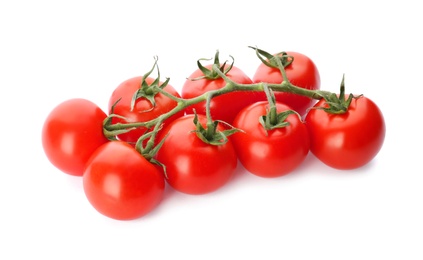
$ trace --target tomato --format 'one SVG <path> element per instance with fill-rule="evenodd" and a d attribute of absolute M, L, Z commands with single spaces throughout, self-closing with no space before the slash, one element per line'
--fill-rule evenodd
<path fill-rule="evenodd" d="M 42 146 L 47 157 L 53 165 L 65 173 L 76 176 L 82 176 L 86 163 L 93 152 L 104 143 L 108 142 L 107 138 L 103 135 L 103 120 L 108 116 L 97 105 L 90 101 L 85 99 L 76 98 L 65 101 L 57 105 L 49 114 L 45 120 L 42 130 Z"/>
<path fill-rule="evenodd" d="M 381 111 L 375 103 L 367 97 L 362 96 L 358 98 L 353 98 L 346 113 L 340 114 L 330 114 L 321 109 L 311 109 L 305 118 L 305 122 L 310 134 L 311 142 L 311 151 L 316 157 L 329 166 L 338 169 L 354 169 L 365 165 L 375 157 L 383 145 L 385 134 L 385 125 L 384 118 Z M 314 107 L 327 107 L 326 101 L 322 98 Z"/>
<path fill-rule="evenodd" d="M 233 175 L 237 165 L 237 157 L 233 146 L 230 140 L 224 144 L 220 145 L 213 145 L 203 142 L 193 131 L 197 128 L 193 122 L 194 116 L 191 114 L 177 119 L 162 129 L 159 133 L 158 139 L 161 140 L 166 136 L 164 143 L 156 155 L 156 159 L 166 166 L 167 181 L 174 189 L 187 194 L 203 194 L 212 192 L 218 189 L 228 182 Z M 206 117 L 202 115 L 198 115 L 198 119 L 204 127 L 206 121 Z M 223 129 L 219 124 L 218 126 L 219 131 Z"/>
<path fill-rule="evenodd" d="M 210 101 L 210 107 L 211 117 L 215 120 L 221 120 L 230 124 L 233 120 L 238 112 L 244 107 L 258 100 L 260 93 L 251 91 L 236 91 L 215 97 Z M 220 77 L 213 79 L 204 78 L 196 80 L 191 80 L 205 75 L 200 69 L 196 69 L 185 82 L 182 88 L 181 95 L 183 98 L 188 99 L 197 97 L 208 91 L 215 90 L 223 88 L 226 84 L 225 80 Z M 252 80 L 240 69 L 234 66 L 226 75 L 229 78 L 236 83 L 245 84 L 251 84 Z M 189 106 L 186 110 L 186 114 L 193 114 L 194 109 L 199 114 L 206 115 L 206 102 L 202 102 Z M 212 70 L 213 63 L 205 66 L 206 69 Z"/>
<path fill-rule="evenodd" d="M 152 120 L 165 113 L 173 109 L 177 104 L 177 102 L 167 97 L 161 93 L 156 93 L 154 96 L 155 107 L 151 101 L 144 97 L 137 99 L 132 110 L 131 108 L 131 104 L 134 93 L 136 93 L 142 84 L 143 77 L 139 76 L 128 79 L 121 83 L 113 92 L 109 100 L 109 111 L 111 110 L 113 105 L 115 104 L 113 113 L 125 117 L 125 119 L 114 117 L 112 120 L 112 124 L 121 123 L 126 123 L 145 122 Z M 140 136 L 147 132 L 147 127 L 139 127 L 126 133 L 119 134 L 118 137 L 120 140 L 132 143 L 136 143 Z M 176 97 L 180 97 L 179 93 L 170 85 L 168 83 L 164 88 L 165 91 Z M 184 111 L 181 111 L 165 120 L 163 124 L 167 124 L 180 116 L 184 115 Z M 155 80 L 154 78 L 148 77 L 144 81 L 150 86 Z M 158 82 L 160 86 L 163 82 Z"/>
<path fill-rule="evenodd" d="M 297 114 L 289 114 L 286 120 L 289 124 L 288 126 L 266 130 L 263 125 L 259 122 L 259 118 L 267 113 L 269 106 L 268 101 L 263 101 L 252 104 L 240 111 L 234 121 L 233 126 L 244 131 L 233 134 L 230 138 L 235 146 L 236 152 L 241 163 L 249 172 L 261 177 L 277 177 L 285 175 L 293 171 L 302 163 L 308 154 L 310 145 L 308 132 L 306 127 Z M 281 103 L 276 103 L 276 109 L 278 113 L 292 109 L 286 105 Z"/>
<path fill-rule="evenodd" d="M 148 161 L 129 144 L 121 141 L 111 141 L 97 149 L 90 159 L 83 176 L 83 187 L 87 198 L 91 205 L 100 213 L 108 217 L 119 220 L 129 220 L 138 218 L 145 215 L 153 210 L 160 202 L 163 196 L 165 185 L 164 177 L 158 168 Z"/>
<path fill-rule="evenodd" d="M 301 53 L 291 51 L 286 54 L 294 58 L 291 64 L 285 67 L 286 74 L 288 79 L 293 85 L 310 90 L 315 90 L 320 89 L 320 75 L 316 65 L 309 57 Z M 301 115 L 305 115 L 307 109 L 315 104 L 315 100 L 307 97 L 291 93 L 283 92 L 275 92 L 276 101 L 283 103 L 291 107 Z M 261 63 L 256 70 L 252 80 L 255 83 L 264 82 L 278 84 L 282 82 L 283 78 L 279 68 L 270 67 L 262 63 Z M 267 100 L 264 93 L 260 93 L 261 97 L 260 100 Z"/>

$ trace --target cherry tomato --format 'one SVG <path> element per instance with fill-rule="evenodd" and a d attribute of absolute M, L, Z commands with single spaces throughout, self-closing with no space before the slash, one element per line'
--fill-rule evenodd
<path fill-rule="evenodd" d="M 306 55 L 296 52 L 287 52 L 288 55 L 294 58 L 292 63 L 284 68 L 288 79 L 292 84 L 302 88 L 313 90 L 320 89 L 320 75 L 314 62 Z M 315 104 L 315 100 L 307 97 L 291 93 L 283 92 L 275 92 L 276 101 L 283 103 L 291 107 L 301 115 L 305 115 L 307 109 Z M 270 67 L 262 63 L 258 67 L 252 79 L 254 83 L 262 82 L 280 84 L 283 80 L 283 78 L 279 68 Z M 260 100 L 267 101 L 265 94 L 261 92 L 261 96 Z"/>
<path fill-rule="evenodd" d="M 309 136 L 306 127 L 297 114 L 289 114 L 286 120 L 289 124 L 288 126 L 266 130 L 263 125 L 259 122 L 259 118 L 267 113 L 269 106 L 268 101 L 263 101 L 252 104 L 240 111 L 234 121 L 233 126 L 244 131 L 236 133 L 230 137 L 235 147 L 239 160 L 246 170 L 258 176 L 265 177 L 277 177 L 285 175 L 291 172 L 299 166 L 305 159 L 309 151 Z M 276 103 L 276 108 L 278 113 L 289 110 L 291 110 L 291 108 L 281 103 Z"/>
<path fill-rule="evenodd" d="M 385 134 L 385 125 L 384 118 L 381 111 L 375 103 L 369 98 L 363 96 L 356 99 L 353 99 L 346 113 L 342 114 L 331 114 L 319 109 L 311 109 L 305 118 L 305 122 L 309 130 L 311 141 L 311 152 L 320 160 L 331 167 L 339 169 L 354 169 L 365 165 L 375 157 L 383 145 Z M 322 99 L 314 107 L 327 107 L 326 101 Z"/>
<path fill-rule="evenodd" d="M 129 220 L 141 217 L 152 211 L 160 202 L 163 196 L 165 184 L 164 177 L 158 168 L 148 161 L 129 144 L 121 141 L 113 141 L 104 145 L 97 149 L 90 159 L 83 176 L 83 185 L 84 191 L 88 200 L 95 209 L 102 214 L 108 217 L 119 220 Z"/>
<path fill-rule="evenodd" d="M 112 124 L 122 123 L 146 122 L 156 118 L 162 114 L 172 110 L 177 104 L 177 102 L 167 97 L 161 93 L 158 93 L 154 95 L 155 106 L 153 106 L 151 101 L 143 97 L 136 100 L 133 110 L 131 108 L 131 104 L 134 93 L 140 88 L 143 78 L 142 76 L 131 78 L 121 83 L 113 92 L 109 100 L 109 111 L 111 110 L 113 105 L 115 104 L 113 113 L 124 117 L 126 120 L 116 117 L 112 118 Z M 117 135 L 120 140 L 132 143 L 136 143 L 140 136 L 147 132 L 147 128 L 143 127 L 140 127 L 125 133 Z M 168 83 L 164 88 L 165 91 L 177 97 L 180 97 L 179 93 L 170 85 Z M 168 124 L 180 116 L 184 115 L 184 110 L 170 117 L 164 121 L 164 124 Z M 148 76 L 145 80 L 148 85 L 151 85 L 155 79 Z M 159 85 L 163 84 L 159 81 Z"/>
<path fill-rule="evenodd" d="M 103 121 L 107 116 L 97 105 L 90 101 L 85 99 L 76 98 L 65 101 L 56 106 L 47 117 L 44 123 L 42 131 L 42 143 L 44 151 L 47 157 L 53 165 L 65 173 L 76 176 L 82 176 L 86 163 L 93 152 L 100 146 L 108 141 L 103 134 Z"/>
<path fill-rule="evenodd" d="M 193 132 L 196 128 L 193 122 L 194 116 L 191 114 L 177 119 L 160 131 L 158 137 L 160 141 L 166 136 L 164 143 L 156 155 L 156 159 L 166 166 L 167 182 L 175 189 L 181 192 L 189 194 L 203 194 L 212 192 L 218 189 L 228 182 L 233 175 L 237 165 L 237 157 L 233 146 L 230 140 L 224 144 L 220 145 L 212 145 L 204 142 Z M 202 115 L 198 115 L 199 122 L 205 127 L 206 117 Z M 221 130 L 224 128 L 219 125 L 217 129 Z"/>
<path fill-rule="evenodd" d="M 215 97 L 211 100 L 210 107 L 211 116 L 215 120 L 221 120 L 230 124 L 233 120 L 238 112 L 244 107 L 257 101 L 260 97 L 261 93 L 250 91 L 235 91 L 219 96 Z M 186 99 L 197 97 L 208 91 L 215 90 L 223 88 L 226 84 L 225 80 L 221 77 L 214 79 L 209 79 L 205 78 L 196 80 L 191 80 L 205 75 L 200 69 L 196 69 L 185 82 L 182 88 L 181 96 Z M 225 75 L 236 83 L 245 84 L 251 84 L 252 80 L 240 69 L 234 66 L 233 66 L 231 70 Z M 194 110 L 199 114 L 206 115 L 206 102 L 201 102 L 191 106 L 186 109 L 186 114 L 193 114 Z M 211 70 L 213 64 L 205 65 L 205 68 Z"/>

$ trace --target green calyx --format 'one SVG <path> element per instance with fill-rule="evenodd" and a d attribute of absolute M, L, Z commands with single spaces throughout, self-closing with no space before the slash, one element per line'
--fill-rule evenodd
<path fill-rule="evenodd" d="M 340 87 L 340 93 L 338 96 L 337 94 L 323 91 L 318 91 L 319 95 L 326 101 L 327 107 L 312 107 L 315 109 L 321 109 L 328 113 L 335 114 L 342 114 L 347 112 L 350 105 L 353 99 L 356 99 L 361 97 L 363 95 L 354 96 L 353 94 L 349 94 L 346 98 L 345 91 L 345 75 L 343 75 Z"/>
<path fill-rule="evenodd" d="M 135 149 L 146 159 L 151 163 L 155 164 L 161 167 L 163 170 L 165 178 L 167 178 L 166 166 L 155 158 L 155 156 L 164 143 L 167 137 L 167 135 L 157 144 L 155 144 L 155 140 L 158 133 L 162 128 L 162 123 L 157 123 L 154 128 L 153 130 L 147 132 L 138 139 L 135 145 Z"/>
<path fill-rule="evenodd" d="M 111 110 L 109 116 L 106 117 L 103 122 L 103 133 L 106 138 L 111 141 L 117 140 L 117 135 L 123 134 L 135 129 L 137 128 L 133 126 L 122 127 L 118 127 L 123 124 L 117 123 L 113 124 L 112 121 L 113 118 L 119 118 L 125 121 L 127 121 L 125 117 L 118 115 L 114 113 L 114 109 L 117 103 L 120 102 L 121 98 L 120 98 L 112 105 Z"/>
<path fill-rule="evenodd" d="M 288 66 L 294 61 L 294 57 L 289 55 L 285 52 L 281 52 L 276 54 L 277 55 L 273 55 L 263 50 L 250 46 L 248 47 L 251 48 L 255 50 L 257 56 L 266 66 L 274 68 L 280 68 L 281 63 L 284 68 Z"/>
<path fill-rule="evenodd" d="M 147 132 L 140 137 L 137 141 L 135 145 L 135 149 L 141 154 L 148 160 L 149 160 L 153 159 L 155 155 L 163 144 L 165 139 L 165 137 L 159 144 L 155 145 L 154 144 L 154 140 L 157 133 L 161 128 L 161 124 L 159 128 L 159 129 L 155 131 L 155 130 Z"/>
<path fill-rule="evenodd" d="M 259 119 L 260 124 L 261 124 L 266 131 L 274 130 L 274 129 L 286 127 L 290 125 L 290 123 L 286 121 L 289 115 L 294 114 L 298 115 L 300 118 L 300 116 L 296 111 L 292 110 L 287 110 L 277 114 L 276 101 L 273 91 L 266 85 L 268 84 L 264 84 L 263 88 L 266 94 L 268 100 L 269 106 L 266 115 L 261 116 Z"/>
<path fill-rule="evenodd" d="M 233 134 L 242 130 L 235 128 L 223 121 L 217 120 L 213 121 L 208 119 L 205 127 L 200 123 L 198 119 L 198 115 L 194 112 L 195 116 L 193 121 L 196 127 L 194 131 L 199 138 L 204 142 L 208 144 L 215 145 L 222 145 L 228 142 L 228 136 Z M 231 127 L 231 128 L 226 130 L 220 131 L 217 128 L 219 123 L 222 123 Z"/>
<path fill-rule="evenodd" d="M 131 101 L 131 112 L 134 108 L 135 104 L 138 99 L 143 98 L 147 99 L 151 104 L 152 108 L 143 112 L 146 112 L 153 109 L 156 105 L 155 100 L 155 95 L 160 92 L 158 89 L 162 89 L 166 87 L 168 84 L 170 80 L 170 78 L 166 78 L 166 79 L 161 85 L 160 82 L 160 72 L 157 63 L 158 59 L 159 58 L 155 57 L 155 62 L 151 70 L 146 73 L 142 78 L 142 81 L 140 87 L 133 95 Z M 157 68 L 158 77 L 149 85 L 146 81 L 147 77 L 148 78 L 155 68 Z"/>
<path fill-rule="evenodd" d="M 286 127 L 290 125 L 290 123 L 286 121 L 289 115 L 294 114 L 299 115 L 296 111 L 292 110 L 287 110 L 280 113 L 276 113 L 272 112 L 272 108 L 270 108 L 267 114 L 259 118 L 260 123 L 264 128 L 264 129 L 268 131 L 273 130 L 278 128 L 282 128 Z"/>
<path fill-rule="evenodd" d="M 197 65 L 204 75 L 200 77 L 194 78 L 188 78 L 191 80 L 198 80 L 203 79 L 214 80 L 222 77 L 218 73 L 212 69 L 207 68 L 201 64 L 201 61 L 209 61 L 213 59 L 206 59 L 205 58 L 197 60 Z M 224 74 L 226 75 L 232 68 L 234 63 L 234 59 L 231 55 L 230 57 L 232 61 L 227 67 L 227 61 L 225 61 L 222 65 L 220 64 L 219 55 L 219 51 L 217 50 L 214 58 L 213 65 L 217 65 L 218 66 L 220 71 Z"/>

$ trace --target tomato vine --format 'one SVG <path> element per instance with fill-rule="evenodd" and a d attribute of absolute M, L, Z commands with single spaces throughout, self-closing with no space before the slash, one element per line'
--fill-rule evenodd
<path fill-rule="evenodd" d="M 266 88 L 272 91 L 290 93 L 307 97 L 317 100 L 324 99 L 330 105 L 330 109 L 324 109 L 329 113 L 334 113 L 338 114 L 347 112 L 348 103 L 353 98 L 358 98 L 351 94 L 346 102 L 344 98 L 344 83 L 341 84 L 341 95 L 338 97 L 336 93 L 322 90 L 311 90 L 297 86 L 291 83 L 286 75 L 285 67 L 294 62 L 292 57 L 285 52 L 272 55 L 257 48 L 249 47 L 254 49 L 262 62 L 266 62 L 270 66 L 278 68 L 283 76 L 282 82 L 278 83 L 268 83 L 262 82 L 258 83 L 246 84 L 237 83 L 229 78 L 226 74 L 234 64 L 231 64 L 226 70 L 224 65 L 220 66 L 218 58 L 218 50 L 215 56 L 215 61 L 212 66 L 212 70 L 207 70 L 198 60 L 198 65 L 203 72 L 214 79 L 220 77 L 226 82 L 225 86 L 219 89 L 208 91 L 194 98 L 185 99 L 171 94 L 164 90 L 164 86 L 169 82 L 169 78 L 161 85 L 157 84 L 158 80 L 150 85 L 143 83 L 139 91 L 134 94 L 134 97 L 139 98 L 146 97 L 154 106 L 154 97 L 151 93 L 159 93 L 175 101 L 177 104 L 173 109 L 151 120 L 143 122 L 123 123 L 118 123 L 112 124 L 110 118 L 120 116 L 112 113 L 104 120 L 104 135 L 109 139 L 115 139 L 117 135 L 141 127 L 152 129 L 152 132 L 147 133 L 149 140 L 146 147 L 141 147 L 142 142 L 137 142 L 137 150 L 141 152 L 144 157 L 153 158 L 154 154 L 158 148 L 154 146 L 155 137 L 160 129 L 161 124 L 168 118 L 182 111 L 192 105 L 206 101 L 207 128 L 203 131 L 197 131 L 200 139 L 207 143 L 217 145 L 222 144 L 226 137 L 236 132 L 236 129 L 234 129 L 216 134 L 216 128 L 215 123 L 210 113 L 210 101 L 214 98 L 218 96 L 237 91 L 247 91 L 266 92 Z M 261 58 L 260 55 L 264 55 L 267 59 Z M 153 69 L 145 75 L 149 76 Z M 144 96 L 143 93 L 148 93 L 148 96 Z M 157 66 L 157 58 L 154 65 Z M 147 137 L 141 137 L 143 141 Z M 197 78 L 189 80 L 199 80 Z M 268 97 L 269 102 L 271 97 Z"/>

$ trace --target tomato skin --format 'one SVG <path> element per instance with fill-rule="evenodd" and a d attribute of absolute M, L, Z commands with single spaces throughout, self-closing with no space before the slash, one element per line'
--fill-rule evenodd
<path fill-rule="evenodd" d="M 308 132 L 306 126 L 297 115 L 293 114 L 289 115 L 286 121 L 291 124 L 283 128 L 279 128 L 266 131 L 259 121 L 259 117 L 266 115 L 269 105 L 267 101 L 261 101 L 253 104 L 241 110 L 235 119 L 233 125 L 235 127 L 245 131 L 236 133 L 230 137 L 235 147 L 239 159 L 241 163 L 247 171 L 258 176 L 270 178 L 283 176 L 291 172 L 299 166 L 304 160 L 308 154 L 310 145 Z M 291 108 L 281 103 L 276 103 L 277 112 L 279 113 L 291 109 Z"/>
<path fill-rule="evenodd" d="M 215 120 L 221 120 L 230 124 L 233 120 L 238 112 L 244 107 L 256 101 L 261 97 L 260 93 L 251 91 L 235 91 L 219 96 L 215 97 L 211 100 L 210 107 L 211 116 Z M 189 80 L 200 77 L 205 75 L 203 73 L 200 69 L 196 69 L 185 82 L 182 88 L 181 95 L 183 98 L 188 99 L 199 96 L 208 91 L 215 90 L 223 88 L 226 84 L 224 78 L 211 79 Z M 251 84 L 252 80 L 240 69 L 234 66 L 233 66 L 231 70 L 225 75 L 236 83 L 245 84 Z M 195 110 L 199 114 L 206 115 L 206 102 L 201 102 L 191 106 L 186 109 L 186 114 L 193 114 Z M 212 64 L 204 66 L 209 69 L 212 69 Z"/>
<path fill-rule="evenodd" d="M 130 145 L 121 141 L 112 141 L 100 147 L 91 157 L 83 176 L 83 187 L 87 198 L 91 205 L 100 213 L 108 217 L 119 220 L 129 220 L 139 218 L 152 211 L 160 202 L 163 196 L 165 185 L 164 177 L 158 169 L 149 162 Z"/>
<path fill-rule="evenodd" d="M 150 101 L 145 98 L 139 98 L 136 102 L 133 110 L 131 112 L 131 103 L 134 93 L 140 88 L 143 77 L 139 76 L 128 79 L 123 82 L 115 89 L 110 98 L 108 106 L 110 111 L 113 105 L 120 99 L 120 101 L 114 106 L 114 114 L 115 114 L 125 117 L 127 121 L 116 117 L 112 119 L 112 124 L 121 123 L 145 122 L 154 119 L 163 114 L 173 109 L 178 104 L 175 101 L 158 92 L 154 97 L 156 104 L 154 108 Z M 132 143 L 136 143 L 140 136 L 147 132 L 147 128 L 143 127 L 140 127 L 117 136 L 120 140 Z M 167 92 L 177 97 L 181 95 L 169 84 L 163 89 Z M 165 120 L 163 124 L 168 124 L 180 116 L 184 115 L 184 111 L 181 111 Z M 146 77 L 146 82 L 149 86 L 154 82 L 155 78 Z M 163 82 L 159 82 L 160 86 Z"/>
<path fill-rule="evenodd" d="M 175 190 L 189 194 L 204 194 L 212 192 L 218 189 L 228 182 L 232 177 L 237 165 L 237 157 L 233 146 L 230 140 L 225 144 L 216 146 L 205 143 L 197 137 L 196 133 L 191 131 L 196 130 L 193 121 L 194 115 L 191 114 L 177 119 L 162 130 L 159 134 L 159 140 L 163 139 L 166 134 L 167 136 L 163 145 L 158 152 L 156 156 L 157 160 L 166 166 L 167 181 Z M 198 118 L 204 127 L 206 121 L 206 117 L 198 114 Z M 219 130 L 224 130 L 219 125 Z"/>
<path fill-rule="evenodd" d="M 385 125 L 384 118 L 381 111 L 375 103 L 369 98 L 362 96 L 357 99 L 353 99 L 346 114 L 330 114 L 320 109 L 311 109 L 305 119 L 306 124 L 309 130 L 311 141 L 311 152 L 320 160 L 327 165 L 334 168 L 345 170 L 358 168 L 368 163 L 377 155 L 383 144 L 386 130 Z M 314 107 L 321 107 L 326 106 L 324 100 L 320 100 Z"/>
<path fill-rule="evenodd" d="M 320 75 L 316 65 L 309 57 L 301 53 L 291 51 L 286 53 L 294 57 L 294 61 L 289 65 L 285 69 L 288 80 L 294 85 L 303 88 L 311 90 L 316 90 L 320 89 Z M 291 93 L 274 91 L 274 93 L 277 101 L 285 104 L 289 106 L 300 114 L 304 116 L 307 110 L 316 103 L 313 99 L 303 96 Z M 279 84 L 284 80 L 279 69 L 266 66 L 263 62 L 258 67 L 252 79 L 254 83 L 262 82 Z M 260 100 L 266 101 L 267 99 L 264 93 L 260 93 Z"/>
<path fill-rule="evenodd" d="M 91 155 L 97 148 L 108 141 L 103 134 L 103 120 L 108 116 L 95 104 L 87 99 L 75 98 L 63 102 L 57 105 L 49 114 L 45 120 L 42 130 L 42 145 L 45 153 L 50 162 L 56 167 L 65 173 L 76 176 L 82 176 L 85 166 Z"/>

